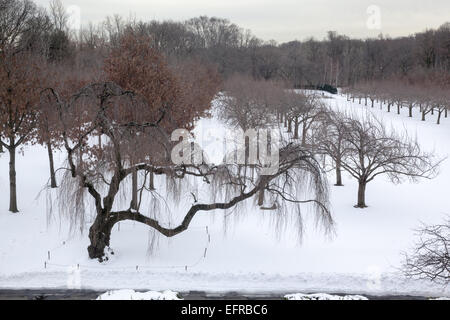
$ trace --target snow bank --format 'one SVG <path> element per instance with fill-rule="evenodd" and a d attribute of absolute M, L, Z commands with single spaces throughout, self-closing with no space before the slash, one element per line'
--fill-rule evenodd
<path fill-rule="evenodd" d="M 326 293 L 309 294 L 295 293 L 297 294 L 293 294 L 285 295 L 285 299 L 290 300 L 369 300 L 369 299 L 363 296 L 357 295 L 346 295 L 344 296 L 325 294 Z"/>
<path fill-rule="evenodd" d="M 137 292 L 133 290 L 129 289 L 124 289 L 122 290 L 117 290 L 109 291 L 99 296 L 96 300 L 182 300 L 177 292 L 170 291 L 170 290 L 162 292 L 153 291 L 143 292 Z"/>

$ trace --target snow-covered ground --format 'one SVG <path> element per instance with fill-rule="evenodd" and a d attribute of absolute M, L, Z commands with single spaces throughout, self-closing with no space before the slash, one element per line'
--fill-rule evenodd
<path fill-rule="evenodd" d="M 96 300 L 181 300 L 178 293 L 169 290 L 162 292 L 153 291 L 143 292 L 137 292 L 131 289 L 123 289 L 121 290 L 117 290 L 109 291 L 99 296 Z"/>
<path fill-rule="evenodd" d="M 199 290 L 217 292 L 230 291 L 257 292 L 314 292 L 366 294 L 403 294 L 433 296 L 450 296 L 450 290 L 427 282 L 404 279 L 398 271 L 401 261 L 401 253 L 412 245 L 414 230 L 421 222 L 430 223 L 439 222 L 446 214 L 450 214 L 450 160 L 443 162 L 439 176 L 433 180 L 424 180 L 417 184 L 392 185 L 385 178 L 380 177 L 368 185 L 367 196 L 368 208 L 363 210 L 352 208 L 356 201 L 357 184 L 350 176 L 344 175 L 344 187 L 331 187 L 332 214 L 336 222 L 335 235 L 330 238 L 314 228 L 314 217 L 305 212 L 305 234 L 300 244 L 295 227 L 289 228 L 278 238 L 271 226 L 270 216 L 277 213 L 271 211 L 249 210 L 243 214 L 242 209 L 226 212 L 229 217 L 225 227 L 224 212 L 199 213 L 189 230 L 172 239 L 159 238 L 156 248 L 150 253 L 147 246 L 152 235 L 148 227 L 133 222 L 121 223 L 113 231 L 111 243 L 115 253 L 107 263 L 101 265 L 87 258 L 87 232 L 70 234 L 67 220 L 57 218 L 57 212 L 47 221 L 46 204 L 50 200 L 45 191 L 37 197 L 48 179 L 47 151 L 40 147 L 29 147 L 24 150 L 25 157 L 18 156 L 17 170 L 20 214 L 8 213 L 8 154 L 0 154 L 0 288 L 70 288 L 164 290 L 169 289 L 179 291 Z M 378 105 L 373 109 L 349 102 L 342 96 L 326 100 L 332 107 L 360 112 L 369 110 L 397 128 L 406 128 L 410 135 L 417 135 L 424 149 L 434 150 L 441 156 L 450 155 L 450 119 L 443 119 L 442 124 L 436 126 L 434 116 L 428 116 L 427 122 L 421 122 L 417 110 L 413 119 L 408 118 L 406 109 L 402 110 L 402 115 L 380 111 Z M 203 133 L 210 150 L 222 148 L 222 142 L 214 137 L 221 125 L 214 119 L 203 119 L 197 131 Z M 192 199 L 189 192 L 181 196 L 181 202 L 190 203 Z M 60 163 L 65 159 L 58 153 L 55 160 Z M 330 174 L 330 183 L 335 178 Z"/>
<path fill-rule="evenodd" d="M 366 297 L 358 295 L 347 295 L 343 296 L 326 294 L 321 293 L 315 294 L 307 294 L 298 293 L 294 294 L 290 294 L 285 296 L 285 299 L 290 300 L 368 300 Z"/>

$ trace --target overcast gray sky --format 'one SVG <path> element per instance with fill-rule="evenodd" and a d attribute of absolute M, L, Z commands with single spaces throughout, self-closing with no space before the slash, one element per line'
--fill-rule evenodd
<path fill-rule="evenodd" d="M 143 20 L 164 20 L 169 19 L 179 21 L 201 15 L 205 15 L 226 18 L 244 28 L 249 29 L 257 36 L 265 40 L 273 39 L 279 42 L 289 41 L 296 39 L 300 40 L 313 36 L 320 39 L 324 37 L 328 30 L 334 30 L 347 35 L 360 38 L 376 36 L 381 33 L 392 36 L 398 36 L 407 35 L 430 28 L 437 28 L 445 22 L 450 20 L 450 0 L 382 0 L 376 1 L 356 0 L 221 0 L 116 0 L 61 0 L 65 6 L 76 5 L 81 9 L 81 15 L 82 23 L 102 21 L 108 15 L 119 14 L 127 17 L 131 15 Z M 35 0 L 39 5 L 48 6 L 49 0 Z"/>

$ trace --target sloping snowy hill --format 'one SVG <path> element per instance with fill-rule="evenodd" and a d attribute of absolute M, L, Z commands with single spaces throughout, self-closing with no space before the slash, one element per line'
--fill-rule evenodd
<path fill-rule="evenodd" d="M 199 213 L 188 231 L 172 239 L 159 238 L 156 248 L 150 253 L 147 246 L 152 235 L 148 227 L 131 222 L 122 223 L 114 228 L 111 244 L 115 253 L 107 263 L 102 265 L 87 258 L 87 233 L 70 235 L 67 221 L 53 216 L 47 222 L 46 205 L 49 199 L 45 191 L 37 198 L 48 178 L 47 151 L 40 147 L 29 147 L 24 150 L 25 157 L 19 156 L 17 165 L 19 206 L 20 214 L 8 214 L 8 154 L 0 154 L 0 288 L 31 287 L 60 287 L 110 289 L 130 288 L 156 290 L 172 289 L 177 291 L 196 290 L 221 291 L 332 292 L 387 294 L 450 295 L 449 290 L 426 282 L 406 280 L 398 274 L 402 253 L 412 245 L 414 229 L 422 222 L 427 223 L 439 222 L 446 214 L 450 214 L 450 160 L 442 164 L 440 175 L 435 180 L 424 180 L 417 184 L 393 185 L 381 177 L 369 184 L 367 192 L 368 209 L 353 209 L 356 200 L 357 184 L 350 176 L 344 175 L 344 187 L 331 187 L 331 199 L 333 216 L 336 222 L 336 233 L 331 239 L 315 228 L 313 217 L 306 212 L 305 234 L 300 245 L 294 226 L 278 239 L 270 226 L 273 213 L 252 209 L 244 215 L 239 212 L 227 212 L 231 216 L 224 231 L 224 212 Z M 423 123 L 417 113 L 412 119 L 407 117 L 407 109 L 400 115 L 346 101 L 344 97 L 337 96 L 325 100 L 334 108 L 364 112 L 368 109 L 396 128 L 406 128 L 410 135 L 416 135 L 425 150 L 434 150 L 441 156 L 450 155 L 450 119 L 444 119 L 438 127 L 432 115 Z M 209 139 L 209 148 L 214 149 L 214 139 L 210 132 L 219 132 L 220 124 L 214 119 L 203 119 L 199 130 Z M 182 195 L 182 201 L 190 202 L 190 194 Z M 62 154 L 57 154 L 55 160 L 60 163 L 64 160 Z"/>

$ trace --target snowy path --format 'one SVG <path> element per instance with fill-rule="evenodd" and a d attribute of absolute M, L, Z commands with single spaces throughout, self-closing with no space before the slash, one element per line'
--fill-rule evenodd
<path fill-rule="evenodd" d="M 201 291 L 213 294 L 236 292 L 243 294 L 259 294 L 280 295 L 296 292 L 321 292 L 370 295 L 374 296 L 399 295 L 404 295 L 432 297 L 448 296 L 448 290 L 434 286 L 430 286 L 428 282 L 414 282 L 402 280 L 398 276 L 386 274 L 375 280 L 364 274 L 305 273 L 288 276 L 273 274 L 243 274 L 221 273 L 173 272 L 151 272 L 109 271 L 101 270 L 97 271 L 83 270 L 78 274 L 74 274 L 69 270 L 63 270 L 20 274 L 0 278 L 3 289 L 39 289 L 43 288 L 76 289 L 105 290 L 132 288 L 136 290 L 149 290 L 162 291 L 168 289 L 180 292 Z"/>
<path fill-rule="evenodd" d="M 82 290 L 54 289 L 14 290 L 5 290 L 0 289 L 0 300 L 94 300 L 99 296 L 106 291 Z M 180 292 L 182 299 L 187 301 L 212 300 L 285 300 L 284 296 L 288 293 L 260 293 L 256 294 L 235 292 L 217 293 L 212 293 L 201 291 L 191 291 L 187 292 Z M 406 295 L 402 296 L 394 295 L 386 295 L 382 296 L 365 296 L 369 300 L 427 300 L 431 297 L 421 296 L 410 296 Z M 345 296 L 345 294 L 338 294 L 339 297 Z"/>

